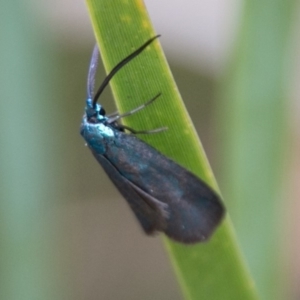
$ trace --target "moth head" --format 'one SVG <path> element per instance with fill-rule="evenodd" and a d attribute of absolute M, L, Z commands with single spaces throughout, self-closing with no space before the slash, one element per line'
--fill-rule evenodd
<path fill-rule="evenodd" d="M 85 110 L 86 116 L 88 121 L 92 123 L 98 123 L 103 121 L 107 119 L 108 118 L 104 115 L 106 114 L 104 109 L 100 104 L 96 103 L 94 105 L 93 100 L 94 99 L 88 98 L 87 97 Z"/>

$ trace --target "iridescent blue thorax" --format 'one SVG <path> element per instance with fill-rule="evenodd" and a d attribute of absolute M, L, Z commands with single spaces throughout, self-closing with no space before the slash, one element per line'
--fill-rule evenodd
<path fill-rule="evenodd" d="M 110 119 L 105 116 L 105 112 L 101 105 L 97 104 L 93 107 L 92 99 L 87 99 L 86 104 L 85 113 L 82 120 L 80 131 L 87 144 L 90 148 L 95 150 L 98 154 L 104 154 L 106 151 L 106 146 L 109 141 L 114 138 L 114 128 L 106 122 Z"/>

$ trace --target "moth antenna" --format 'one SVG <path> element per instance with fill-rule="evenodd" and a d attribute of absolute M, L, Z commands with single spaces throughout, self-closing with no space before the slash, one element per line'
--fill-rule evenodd
<path fill-rule="evenodd" d="M 87 95 L 88 99 L 92 99 L 93 97 L 95 82 L 96 73 L 98 64 L 99 56 L 99 52 L 97 44 L 94 47 L 90 63 L 89 68 L 87 80 Z"/>
<path fill-rule="evenodd" d="M 96 104 L 98 99 L 112 78 L 120 69 L 134 58 L 140 54 L 143 50 L 157 38 L 161 36 L 159 35 L 156 36 L 150 39 L 139 48 L 125 58 L 114 67 L 106 77 L 100 86 L 98 90 L 93 99 L 93 106 L 95 107 Z"/>

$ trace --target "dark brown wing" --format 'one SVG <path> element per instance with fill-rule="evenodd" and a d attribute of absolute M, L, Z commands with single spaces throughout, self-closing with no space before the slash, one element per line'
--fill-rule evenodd
<path fill-rule="evenodd" d="M 93 154 L 108 174 L 111 179 L 128 202 L 134 211 L 146 232 L 151 233 L 155 231 L 163 231 L 170 237 L 178 241 L 185 243 L 193 243 L 205 240 L 209 238 L 221 220 L 224 214 L 224 208 L 217 194 L 204 182 L 187 170 L 163 155 L 153 148 L 132 135 L 130 135 L 120 132 L 115 132 L 116 135 L 112 143 L 108 145 L 104 157 L 93 152 Z"/>
<path fill-rule="evenodd" d="M 112 181 L 118 189 L 123 196 L 128 202 L 142 226 L 144 230 L 147 234 L 152 234 L 158 231 L 163 231 L 166 227 L 166 217 L 168 217 L 168 205 L 150 197 L 119 173 L 119 171 L 103 156 L 99 155 L 95 155 L 97 159 L 104 169 Z"/>

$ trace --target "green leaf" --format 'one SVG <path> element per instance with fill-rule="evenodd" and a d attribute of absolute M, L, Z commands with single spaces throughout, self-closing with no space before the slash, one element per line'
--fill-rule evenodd
<path fill-rule="evenodd" d="M 139 56 L 123 68 L 111 82 L 112 91 L 120 113 L 128 111 L 144 103 L 159 93 L 163 93 L 156 102 L 137 114 L 123 120 L 128 126 L 137 130 L 152 129 L 167 126 L 168 131 L 150 135 L 144 135 L 138 136 L 156 148 L 161 152 L 179 163 L 199 176 L 215 189 L 219 190 L 202 147 L 182 101 L 180 95 L 160 46 L 159 41 L 155 41 Z M 165 238 L 165 243 L 186 299 L 257 299 L 256 293 L 253 282 L 242 259 L 233 233 L 228 215 L 209 242 L 192 246 L 187 246 L 176 243 Z M 156 35 L 142 1 L 98 0 L 88 0 L 87 3 L 104 65 L 108 72 L 120 61 L 150 38 Z"/>

